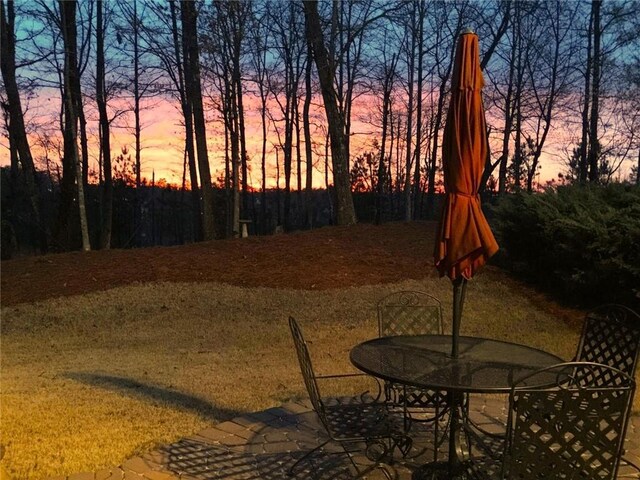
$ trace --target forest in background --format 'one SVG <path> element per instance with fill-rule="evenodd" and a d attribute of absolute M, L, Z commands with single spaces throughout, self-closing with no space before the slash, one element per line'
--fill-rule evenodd
<path fill-rule="evenodd" d="M 486 196 L 536 190 L 559 184 L 605 184 L 616 181 L 640 182 L 640 48 L 640 18 L 634 1 L 398 1 L 391 3 L 370 0 L 334 1 L 154 1 L 150 0 L 18 1 L 0 0 L 3 128 L 10 160 L 2 171 L 2 249 L 38 252 L 180 243 L 240 235 L 242 219 L 251 221 L 252 234 L 333 224 L 435 217 L 441 188 L 441 141 L 446 115 L 456 38 L 470 26 L 481 38 L 481 60 L 485 78 L 484 98 L 491 149 L 482 181 Z M 145 110 L 151 101 L 170 102 L 179 113 L 183 147 L 181 184 L 174 186 L 142 174 L 145 152 Z M 540 164 L 551 157 L 563 164 L 560 177 L 540 182 Z M 28 107 L 44 96 L 58 105 L 43 114 Z M 260 148 L 249 150 L 249 137 L 258 135 Z M 117 144 L 124 131 L 133 139 L 128 146 Z M 365 142 L 356 142 L 363 124 L 368 125 Z M 224 158 L 219 166 L 211 159 Z"/>

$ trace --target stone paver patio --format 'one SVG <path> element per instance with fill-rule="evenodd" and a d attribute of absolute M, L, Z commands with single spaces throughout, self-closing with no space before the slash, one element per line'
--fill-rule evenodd
<path fill-rule="evenodd" d="M 206 429 L 193 436 L 185 438 L 138 457 L 131 458 L 116 468 L 70 475 L 66 480 L 176 480 L 216 479 L 239 480 L 262 479 L 267 480 L 286 479 L 288 468 L 302 455 L 324 440 L 323 430 L 309 404 L 305 402 L 290 402 L 279 407 L 245 415 Z M 330 455 L 342 451 L 330 445 L 320 453 L 312 456 L 295 478 L 300 479 L 338 480 L 352 478 L 346 470 L 349 462 L 345 455 Z M 505 416 L 504 398 L 477 395 L 471 402 L 471 415 L 474 420 L 486 426 Z M 433 458 L 433 445 L 429 441 L 431 435 L 418 435 L 414 441 L 414 453 L 410 454 L 411 459 L 394 464 L 401 480 L 410 480 L 412 468 Z M 625 446 L 627 458 L 640 465 L 640 417 L 634 415 L 629 424 Z M 622 467 L 618 478 L 640 478 L 636 472 Z M 379 470 L 366 478 L 385 478 Z M 66 477 L 55 477 L 60 480 Z"/>

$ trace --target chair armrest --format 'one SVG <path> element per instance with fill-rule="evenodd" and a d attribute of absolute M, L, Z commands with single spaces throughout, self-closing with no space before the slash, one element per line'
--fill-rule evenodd
<path fill-rule="evenodd" d="M 375 377 L 373 377 L 367 374 L 363 373 L 345 373 L 347 374 L 342 374 L 322 375 L 318 375 L 314 378 L 319 379 L 341 378 L 344 377 L 370 377 L 375 379 Z"/>
<path fill-rule="evenodd" d="M 379 379 L 370 375 L 363 373 L 347 373 L 343 374 L 319 375 L 314 376 L 317 381 L 322 380 L 336 380 L 360 377 L 375 381 L 375 387 L 374 387 L 377 391 L 374 395 L 370 390 L 366 390 L 359 395 L 361 401 L 367 403 L 372 402 L 366 398 L 369 397 L 373 397 L 373 402 L 378 402 L 382 395 L 382 385 Z"/>

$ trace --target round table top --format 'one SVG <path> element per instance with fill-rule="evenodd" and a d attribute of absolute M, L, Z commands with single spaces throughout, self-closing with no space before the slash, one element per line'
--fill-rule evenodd
<path fill-rule="evenodd" d="M 352 349 L 350 355 L 351 362 L 359 369 L 373 376 L 394 382 L 422 388 L 441 390 L 454 390 L 472 393 L 509 393 L 513 381 L 536 370 L 563 362 L 561 358 L 547 352 L 523 345 L 508 342 L 474 337 L 459 336 L 459 355 L 457 359 L 451 358 L 451 347 L 452 337 L 448 335 L 409 335 L 378 338 L 361 343 Z"/>

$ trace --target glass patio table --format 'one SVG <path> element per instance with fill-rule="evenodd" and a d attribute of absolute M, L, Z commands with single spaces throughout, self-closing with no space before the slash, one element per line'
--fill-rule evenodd
<path fill-rule="evenodd" d="M 513 380 L 542 368 L 561 363 L 562 359 L 550 353 L 520 344 L 483 338 L 460 336 L 458 358 L 451 358 L 452 337 L 448 335 L 408 335 L 376 338 L 357 345 L 350 351 L 350 361 L 359 369 L 380 379 L 415 387 L 447 391 L 450 410 L 449 455 L 446 462 L 431 462 L 417 469 L 414 473 L 413 479 L 464 478 L 463 467 L 463 454 L 460 443 L 460 433 L 461 423 L 464 419 L 462 413 L 463 395 L 469 393 L 509 393 Z"/>

